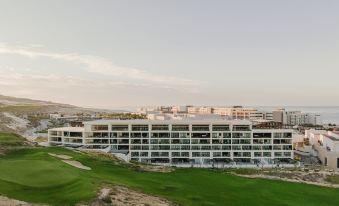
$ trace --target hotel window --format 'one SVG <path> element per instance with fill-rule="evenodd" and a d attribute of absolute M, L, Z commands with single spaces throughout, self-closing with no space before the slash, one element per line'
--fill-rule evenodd
<path fill-rule="evenodd" d="M 179 157 L 180 156 L 180 152 L 172 152 L 172 157 Z"/>
<path fill-rule="evenodd" d="M 242 148 L 242 150 L 251 150 L 251 146 L 249 145 L 243 145 Z"/>
<path fill-rule="evenodd" d="M 221 153 L 219 152 L 213 152 L 213 157 L 221 157 Z"/>
<path fill-rule="evenodd" d="M 231 150 L 231 146 L 222 146 L 222 150 Z"/>
<path fill-rule="evenodd" d="M 55 136 L 57 136 L 57 131 L 50 131 L 50 135 Z"/>
<path fill-rule="evenodd" d="M 171 145 L 171 150 L 180 150 L 180 146 L 178 145 Z"/>
<path fill-rule="evenodd" d="M 271 138 L 272 136 L 272 134 L 270 133 L 253 133 L 253 138 Z"/>
<path fill-rule="evenodd" d="M 266 157 L 271 157 L 272 153 L 271 155 L 271 152 L 263 152 L 263 156 Z"/>
<path fill-rule="evenodd" d="M 283 153 L 285 157 L 290 157 L 291 156 L 291 152 L 285 152 Z"/>
<path fill-rule="evenodd" d="M 92 130 L 95 131 L 108 131 L 108 125 L 92 125 Z"/>
<path fill-rule="evenodd" d="M 112 131 L 128 131 L 128 125 L 112 125 Z"/>
<path fill-rule="evenodd" d="M 212 133 L 212 138 L 222 138 L 222 133 Z"/>
<path fill-rule="evenodd" d="M 213 125 L 212 128 L 213 131 L 229 131 L 230 130 L 229 125 Z"/>
<path fill-rule="evenodd" d="M 172 131 L 189 131 L 189 125 L 172 125 Z"/>
<path fill-rule="evenodd" d="M 209 125 L 192 125 L 192 131 L 209 131 L 210 129 L 209 130 Z"/>
<path fill-rule="evenodd" d="M 210 138 L 210 133 L 192 133 L 192 138 Z"/>
<path fill-rule="evenodd" d="M 181 156 L 184 157 L 189 157 L 189 152 L 181 152 Z"/>
<path fill-rule="evenodd" d="M 152 125 L 152 130 L 155 131 L 165 131 L 169 130 L 169 125 Z"/>
<path fill-rule="evenodd" d="M 280 152 L 275 152 L 274 155 L 276 157 L 282 157 L 282 153 Z"/>
<path fill-rule="evenodd" d="M 251 157 L 251 153 L 249 152 L 243 152 L 242 156 L 243 154 L 243 157 Z"/>
<path fill-rule="evenodd" d="M 231 138 L 231 133 L 223 133 L 223 138 Z"/>
<path fill-rule="evenodd" d="M 262 153 L 260 152 L 254 152 L 254 157 L 261 157 L 262 155 Z"/>
<path fill-rule="evenodd" d="M 201 152 L 201 157 L 210 157 L 210 152 Z"/>
<path fill-rule="evenodd" d="M 234 125 L 233 127 L 233 131 L 250 131 L 251 129 L 250 130 L 250 125 Z"/>
<path fill-rule="evenodd" d="M 148 125 L 132 125 L 132 131 L 148 131 L 149 130 Z"/>
<path fill-rule="evenodd" d="M 149 150 L 149 146 L 147 145 L 142 145 L 142 150 Z"/>
<path fill-rule="evenodd" d="M 222 157 L 230 157 L 230 152 L 222 152 Z"/>
<path fill-rule="evenodd" d="M 281 138 L 282 138 L 283 134 L 281 133 L 274 133 L 274 138 L 278 139 Z"/>

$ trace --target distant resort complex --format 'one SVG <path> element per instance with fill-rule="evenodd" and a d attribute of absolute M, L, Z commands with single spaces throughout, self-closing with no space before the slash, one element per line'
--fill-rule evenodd
<path fill-rule="evenodd" d="M 77 116 L 60 116 L 60 114 L 50 114 L 52 120 L 64 122 L 71 122 L 65 127 L 48 129 L 48 143 L 53 146 L 63 146 L 87 150 L 95 150 L 105 152 L 119 157 L 127 161 L 135 161 L 153 164 L 162 164 L 178 166 L 224 167 L 233 166 L 266 167 L 284 165 L 294 166 L 300 160 L 309 160 L 315 157 L 324 165 L 337 170 L 339 166 L 339 139 L 338 132 L 328 132 L 323 128 L 320 115 L 311 113 L 304 113 L 300 111 L 287 111 L 283 108 L 272 111 L 260 111 L 256 109 L 238 106 L 230 107 L 163 106 L 139 108 L 133 119 L 123 119 L 131 116 L 121 116 L 115 119 L 94 116 L 83 121 L 77 120 Z"/>

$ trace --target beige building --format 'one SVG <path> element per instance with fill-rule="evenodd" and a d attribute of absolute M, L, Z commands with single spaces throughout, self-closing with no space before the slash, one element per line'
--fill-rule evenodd
<path fill-rule="evenodd" d="M 309 141 L 315 151 L 316 151 L 319 158 L 323 165 L 327 166 L 332 169 L 339 171 L 339 131 L 334 131 L 314 130 L 309 130 L 305 132 L 306 136 L 305 136 Z"/>

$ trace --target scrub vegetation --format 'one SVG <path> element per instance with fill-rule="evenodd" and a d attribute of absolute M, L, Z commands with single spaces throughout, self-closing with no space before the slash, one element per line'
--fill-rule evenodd
<path fill-rule="evenodd" d="M 315 206 L 338 205 L 339 199 L 339 189 L 302 184 L 262 179 L 249 179 L 236 176 L 221 170 L 203 169 L 177 169 L 171 172 L 149 172 L 109 158 L 99 158 L 94 155 L 76 152 L 62 148 L 50 148 L 30 147 L 8 152 L 0 157 L 0 194 L 12 198 L 28 202 L 55 205 L 72 205 L 89 202 L 96 198 L 100 188 L 104 185 L 118 185 L 148 194 L 161 197 L 180 205 L 196 206 L 203 205 L 229 205 L 233 206 L 242 205 L 273 205 L 277 206 L 300 205 Z M 49 153 L 71 156 L 73 160 L 79 161 L 84 165 L 93 169 L 91 170 L 82 170 L 62 162 L 60 158 L 49 155 Z M 18 135 L 0 134 L 0 144 L 5 145 L 13 144 L 17 145 L 24 142 Z"/>

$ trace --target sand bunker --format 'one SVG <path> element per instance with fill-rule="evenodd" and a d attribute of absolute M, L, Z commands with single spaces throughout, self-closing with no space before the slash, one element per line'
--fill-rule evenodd
<path fill-rule="evenodd" d="M 83 164 L 77 161 L 73 160 L 61 160 L 64 162 L 74 167 L 85 170 L 91 170 L 91 168 L 83 165 Z"/>
<path fill-rule="evenodd" d="M 56 157 L 62 159 L 63 162 L 77 168 L 85 170 L 91 170 L 91 168 L 83 165 L 83 164 L 79 162 L 74 160 L 69 160 L 73 158 L 72 157 L 67 155 L 59 155 L 52 153 L 47 153 L 51 156 Z"/>
<path fill-rule="evenodd" d="M 66 160 L 72 159 L 72 157 L 67 155 L 59 155 L 52 153 L 48 153 L 49 155 L 55 157 Z"/>

